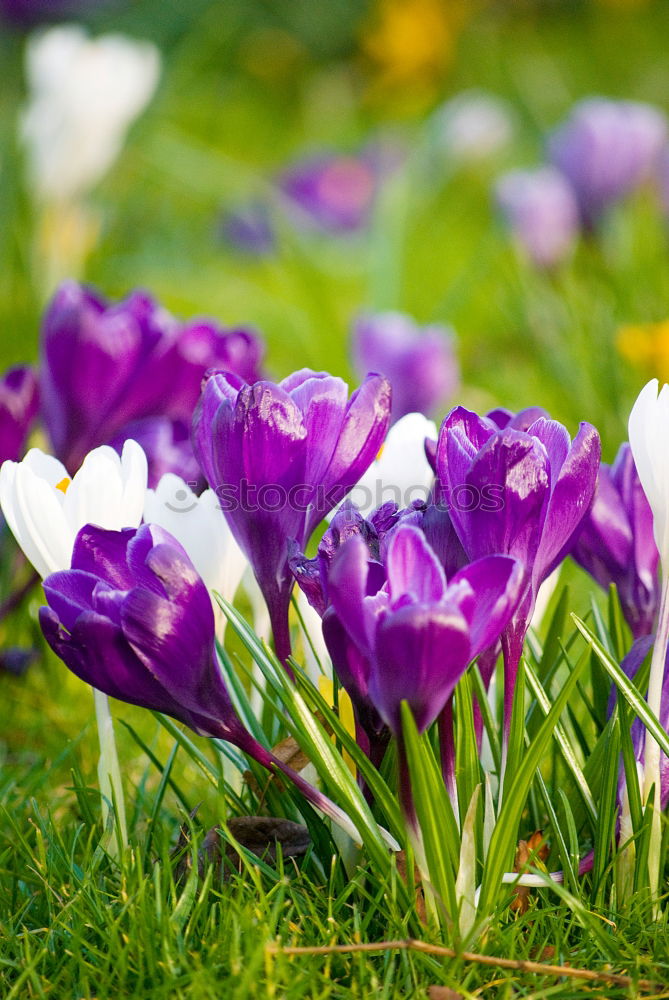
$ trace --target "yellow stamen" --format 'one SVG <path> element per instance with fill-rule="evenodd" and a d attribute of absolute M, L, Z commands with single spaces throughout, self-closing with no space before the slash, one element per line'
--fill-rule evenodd
<path fill-rule="evenodd" d="M 56 484 L 56 489 L 60 490 L 64 494 L 66 493 L 68 488 L 71 483 L 71 479 L 66 476 L 60 482 Z"/>

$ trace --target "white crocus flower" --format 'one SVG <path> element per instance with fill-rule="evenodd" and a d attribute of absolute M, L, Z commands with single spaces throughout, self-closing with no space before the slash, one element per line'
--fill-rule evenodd
<path fill-rule="evenodd" d="M 403 508 L 409 506 L 413 500 L 426 499 L 433 481 L 434 475 L 425 455 L 425 439 L 437 440 L 437 429 L 435 423 L 420 413 L 409 413 L 391 427 L 379 455 L 349 494 L 348 498 L 357 508 L 362 516 L 366 517 L 384 502 L 395 501 Z M 336 511 L 327 516 L 331 521 Z"/>
<path fill-rule="evenodd" d="M 69 569 L 76 535 L 85 524 L 92 524 L 111 530 L 139 526 L 142 517 L 147 478 L 147 459 L 142 449 L 136 441 L 128 440 L 124 445 L 121 458 L 112 447 L 102 446 L 90 452 L 72 479 L 60 461 L 36 448 L 30 450 L 21 462 L 5 461 L 0 470 L 0 506 L 10 528 L 23 552 L 42 578 L 61 570 Z"/>
<path fill-rule="evenodd" d="M 457 163 L 475 163 L 495 155 L 508 146 L 513 139 L 515 124 L 512 109 L 508 102 L 494 95 L 483 91 L 471 90 L 460 93 L 441 107 L 435 114 L 435 125 L 439 144 L 446 155 Z"/>
<path fill-rule="evenodd" d="M 35 36 L 29 41 L 26 56 L 29 99 L 22 118 L 22 135 L 27 148 L 31 174 L 38 195 L 46 201 L 66 201 L 77 199 L 101 179 L 117 158 L 122 148 L 128 128 L 149 102 L 156 88 L 160 72 L 160 54 L 154 45 L 117 35 L 105 35 L 91 40 L 80 26 L 71 25 L 53 28 Z"/>
<path fill-rule="evenodd" d="M 32 448 L 21 462 L 5 461 L 0 470 L 0 507 L 11 530 L 27 558 L 43 578 L 52 573 L 70 568 L 73 549 L 77 533 L 87 523 L 111 530 L 120 530 L 125 527 L 138 527 L 141 521 L 147 480 L 147 460 L 142 448 L 132 439 L 124 444 L 121 458 L 111 447 L 103 446 L 90 452 L 73 478 L 56 458 Z M 115 801 L 122 842 L 128 843 L 121 776 L 108 699 L 105 694 L 93 689 L 100 748 L 98 772 L 103 805 L 103 821 L 106 829 L 110 818 L 109 802 Z M 112 833 L 109 843 L 109 852 L 114 853 L 116 841 Z"/>
<path fill-rule="evenodd" d="M 248 563 L 233 536 L 227 521 L 220 509 L 219 500 L 212 489 L 205 490 L 199 498 L 184 480 L 171 472 L 162 477 L 155 490 L 147 489 L 144 506 L 144 518 L 147 523 L 154 523 L 169 531 L 182 545 L 210 592 L 217 591 L 227 602 L 232 602 Z M 214 605 L 219 621 L 226 621 L 218 605 L 214 600 Z"/>
<path fill-rule="evenodd" d="M 664 385 L 658 394 L 658 379 L 652 379 L 641 391 L 630 414 L 628 428 L 630 446 L 641 484 L 652 511 L 654 536 L 659 551 L 662 574 L 662 586 L 655 641 L 651 663 L 647 702 L 657 719 L 660 715 L 665 659 L 669 638 L 669 385 Z M 660 746 L 647 730 L 645 739 L 643 777 L 643 791 L 645 800 L 654 785 L 656 806 L 653 812 L 648 864 L 652 890 L 658 888 L 661 838 L 661 814 L 659 803 L 661 795 Z"/>

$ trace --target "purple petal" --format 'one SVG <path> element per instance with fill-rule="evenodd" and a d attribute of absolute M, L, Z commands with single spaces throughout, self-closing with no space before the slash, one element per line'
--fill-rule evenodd
<path fill-rule="evenodd" d="M 456 609 L 419 605 L 410 605 L 388 615 L 381 621 L 377 632 L 376 659 L 370 678 L 370 696 L 385 722 L 397 735 L 400 731 L 400 706 L 405 699 L 411 707 L 419 731 L 423 731 L 439 715 L 467 666 L 470 659 L 469 631 L 466 620 Z"/>
<path fill-rule="evenodd" d="M 537 554 L 533 574 L 533 586 L 537 589 L 539 585 L 565 557 L 573 543 L 574 536 L 590 507 L 594 494 L 600 462 L 601 446 L 598 432 L 589 424 L 581 422 L 580 429 L 562 466 L 557 482 L 552 485 L 551 495 L 546 512 L 545 528 Z"/>
<path fill-rule="evenodd" d="M 381 376 L 372 374 L 367 377 L 362 384 L 352 395 L 346 409 L 338 440 L 330 461 L 322 477 L 322 484 L 327 497 L 308 518 L 306 531 L 307 537 L 320 521 L 345 495 L 360 479 L 378 453 L 385 438 L 390 420 L 391 396 L 389 382 Z"/>
<path fill-rule="evenodd" d="M 503 556 L 489 556 L 472 563 L 460 570 L 449 583 L 449 590 L 458 589 L 463 582 L 467 585 L 468 591 L 458 602 L 459 607 L 466 618 L 470 627 L 471 659 L 475 658 L 499 639 L 515 611 L 527 584 L 527 575 L 522 566 L 517 560 Z"/>
<path fill-rule="evenodd" d="M 442 568 L 422 532 L 417 528 L 407 525 L 400 525 L 393 534 L 388 550 L 386 561 L 386 568 L 391 606 L 403 595 L 409 595 L 413 602 L 438 602 L 443 598 L 446 588 L 446 579 Z"/>
<path fill-rule="evenodd" d="M 495 433 L 483 447 L 466 474 L 465 484 L 471 488 L 478 504 L 472 510 L 458 509 L 453 480 L 451 487 L 454 500 L 451 511 L 451 518 L 465 550 L 472 559 L 495 553 L 511 555 L 519 559 L 528 567 L 532 566 L 538 547 L 547 507 L 549 491 L 549 476 L 546 452 L 540 443 L 522 432 L 505 430 Z"/>
<path fill-rule="evenodd" d="M 360 537 L 352 537 L 338 551 L 332 561 L 328 583 L 329 598 L 340 620 L 365 656 L 371 658 L 373 654 L 373 641 L 376 619 L 381 610 L 377 605 L 365 600 L 370 595 L 370 578 L 373 566 L 379 566 L 371 560 L 368 548 Z"/>
<path fill-rule="evenodd" d="M 75 540 L 71 564 L 73 570 L 80 570 L 103 579 L 113 587 L 126 590 L 134 586 L 135 579 L 127 563 L 129 545 L 135 537 L 136 533 L 135 529 L 127 528 L 117 531 L 103 529 L 93 525 L 86 525 L 79 531 Z"/>

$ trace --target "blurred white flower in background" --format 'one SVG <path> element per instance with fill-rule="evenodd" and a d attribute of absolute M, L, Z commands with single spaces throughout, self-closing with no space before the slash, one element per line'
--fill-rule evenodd
<path fill-rule="evenodd" d="M 122 148 L 128 128 L 148 104 L 155 91 L 160 73 L 160 54 L 154 45 L 117 35 L 105 35 L 92 40 L 80 26 L 70 25 L 50 29 L 33 37 L 27 46 L 26 67 L 29 98 L 21 123 L 22 137 L 27 149 L 30 172 L 37 196 L 45 201 L 67 201 L 79 198 L 98 182 L 114 163 Z"/>
<path fill-rule="evenodd" d="M 460 163 L 473 163 L 492 157 L 508 146 L 514 137 L 515 127 L 514 116 L 509 102 L 484 91 L 472 90 L 462 92 L 442 105 L 434 115 L 439 146 L 448 157 Z"/>

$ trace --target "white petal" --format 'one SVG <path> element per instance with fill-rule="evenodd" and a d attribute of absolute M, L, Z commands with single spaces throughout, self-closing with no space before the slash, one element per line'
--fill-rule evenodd
<path fill-rule="evenodd" d="M 31 468 L 21 465 L 16 469 L 15 494 L 16 537 L 25 553 L 42 577 L 70 567 L 74 536 L 66 519 L 58 493 L 49 483 L 35 475 Z"/>

